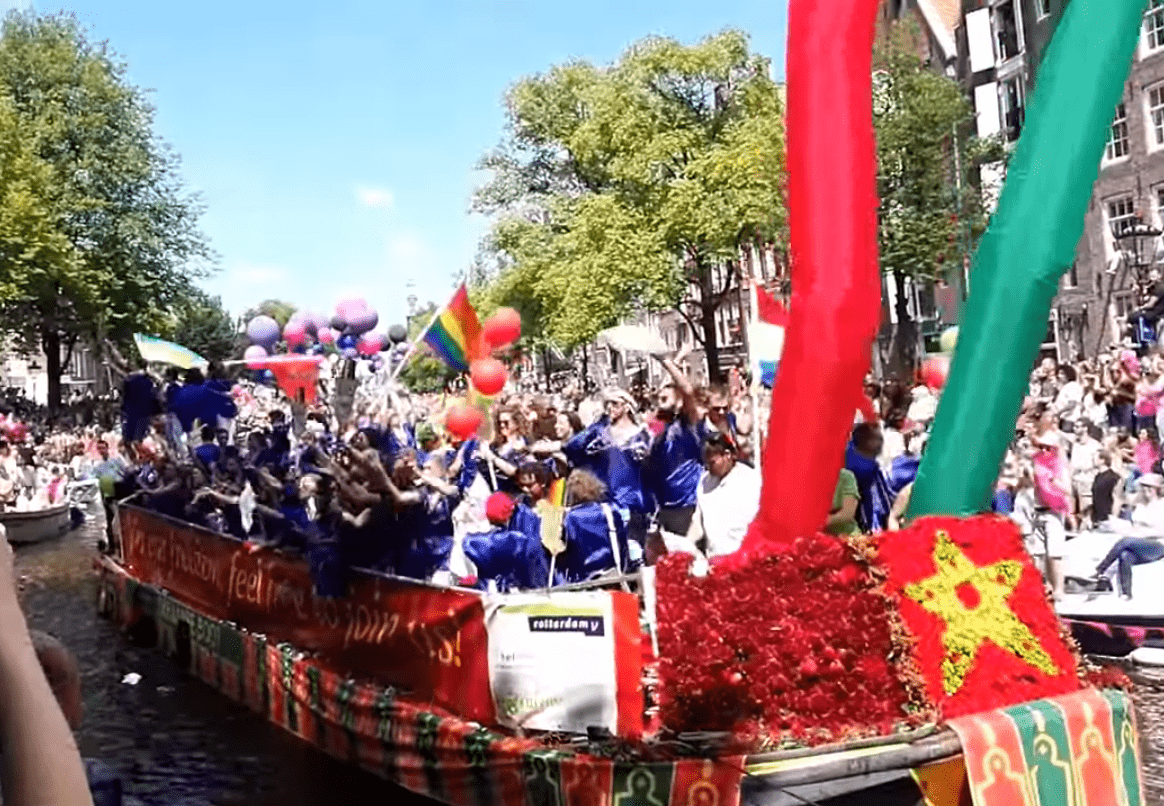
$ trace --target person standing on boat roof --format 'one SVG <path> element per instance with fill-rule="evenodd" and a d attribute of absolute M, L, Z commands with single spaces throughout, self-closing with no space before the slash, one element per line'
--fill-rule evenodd
<path fill-rule="evenodd" d="M 605 485 L 628 526 L 632 564 L 636 564 L 641 556 L 646 534 L 646 517 L 649 507 L 643 484 L 642 469 L 650 448 L 652 437 L 648 429 L 640 423 L 633 399 L 624 389 L 611 388 L 604 393 L 605 413 L 586 429 L 569 440 L 563 448 L 563 453 L 575 468 L 590 471 Z"/>
<path fill-rule="evenodd" d="M 694 388 L 689 379 L 672 359 L 656 355 L 673 381 L 660 389 L 657 396 L 656 416 L 662 427 L 651 448 L 644 473 L 658 506 L 658 523 L 663 530 L 676 535 L 687 535 L 696 507 L 699 484 L 702 473 L 702 443 L 709 430 L 700 416 Z"/>
<path fill-rule="evenodd" d="M 121 456 L 111 457 L 109 445 L 105 439 L 97 442 L 100 461 L 93 469 L 93 476 L 98 479 L 106 520 L 106 534 L 107 546 L 111 547 L 115 544 L 112 525 L 114 513 L 114 504 L 130 471 L 130 466 Z"/>

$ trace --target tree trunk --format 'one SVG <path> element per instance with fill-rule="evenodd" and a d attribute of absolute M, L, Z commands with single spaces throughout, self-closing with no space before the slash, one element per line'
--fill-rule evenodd
<path fill-rule="evenodd" d="M 701 323 L 704 334 L 704 345 L 709 384 L 722 383 L 719 355 L 719 351 L 715 317 L 716 308 L 713 301 L 709 281 L 705 286 L 704 291 L 706 295 L 701 299 Z"/>
<path fill-rule="evenodd" d="M 59 410 L 61 402 L 61 376 L 62 372 L 60 335 L 55 329 L 47 328 L 42 331 L 42 344 L 46 359 L 47 389 L 47 403 L 50 413 L 54 414 Z"/>
<path fill-rule="evenodd" d="M 891 353 L 891 367 L 894 374 L 902 380 L 912 380 L 917 366 L 917 335 L 916 326 L 909 309 L 909 299 L 904 272 L 894 271 L 893 278 L 896 287 L 895 302 L 896 323 L 893 328 Z"/>
<path fill-rule="evenodd" d="M 552 375 L 551 364 L 551 354 L 549 348 L 542 348 L 543 367 L 547 392 L 552 389 L 551 379 Z"/>

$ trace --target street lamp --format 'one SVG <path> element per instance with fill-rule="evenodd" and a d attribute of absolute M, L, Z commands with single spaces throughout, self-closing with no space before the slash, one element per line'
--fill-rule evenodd
<path fill-rule="evenodd" d="M 1125 287 L 1130 270 L 1134 275 L 1134 282 L 1138 290 L 1149 282 L 1148 273 L 1156 262 L 1156 246 L 1162 233 L 1161 229 L 1144 222 L 1142 213 L 1137 212 L 1132 220 L 1124 219 L 1110 223 L 1112 236 L 1118 252 L 1122 266 L 1117 276 L 1117 268 L 1112 264 L 1105 272 L 1108 276 L 1108 286 L 1102 311 L 1105 321 L 1108 315 L 1112 296 L 1117 287 Z M 1096 357 L 1102 348 L 1103 338 L 1103 329 L 1101 325 L 1096 347 Z"/>

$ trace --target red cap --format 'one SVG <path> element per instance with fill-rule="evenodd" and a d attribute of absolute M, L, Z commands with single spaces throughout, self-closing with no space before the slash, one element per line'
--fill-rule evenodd
<path fill-rule="evenodd" d="M 508 495 L 502 492 L 498 492 L 491 495 L 486 502 L 486 517 L 493 525 L 504 525 L 508 524 L 512 516 L 515 506 L 514 500 Z"/>

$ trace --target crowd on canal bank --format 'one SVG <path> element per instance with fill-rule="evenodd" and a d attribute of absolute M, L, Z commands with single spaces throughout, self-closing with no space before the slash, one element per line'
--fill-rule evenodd
<path fill-rule="evenodd" d="M 328 379 L 321 380 L 316 404 L 297 405 L 274 387 L 218 366 L 162 376 L 127 366 L 120 397 L 121 429 L 105 432 L 95 424 L 36 436 L 17 451 L 74 479 L 98 478 L 109 512 L 119 499 L 247 541 L 253 549 L 299 553 L 310 565 L 320 595 L 343 596 L 348 569 L 359 567 L 421 579 L 504 590 L 541 588 L 625 573 L 667 551 L 684 551 L 711 558 L 737 549 L 759 504 L 758 448 L 765 434 L 764 394 L 753 395 L 737 374 L 724 386 L 696 387 L 682 368 L 683 355 L 657 355 L 670 381 L 657 388 L 587 390 L 577 382 L 553 392 L 502 392 L 475 435 L 457 436 L 446 427 L 450 396 L 412 393 L 382 377 L 370 379 L 341 423 Z M 1020 522 L 1033 554 L 1060 556 L 1070 533 L 1121 518 L 1164 530 L 1164 505 L 1156 505 L 1161 485 L 1160 401 L 1164 394 L 1164 355 L 1154 348 L 1125 346 L 1070 363 L 1045 359 L 1035 368 L 1010 451 L 999 475 L 994 508 Z M 900 527 L 941 392 L 917 379 L 868 379 L 825 529 L 839 535 Z"/>

